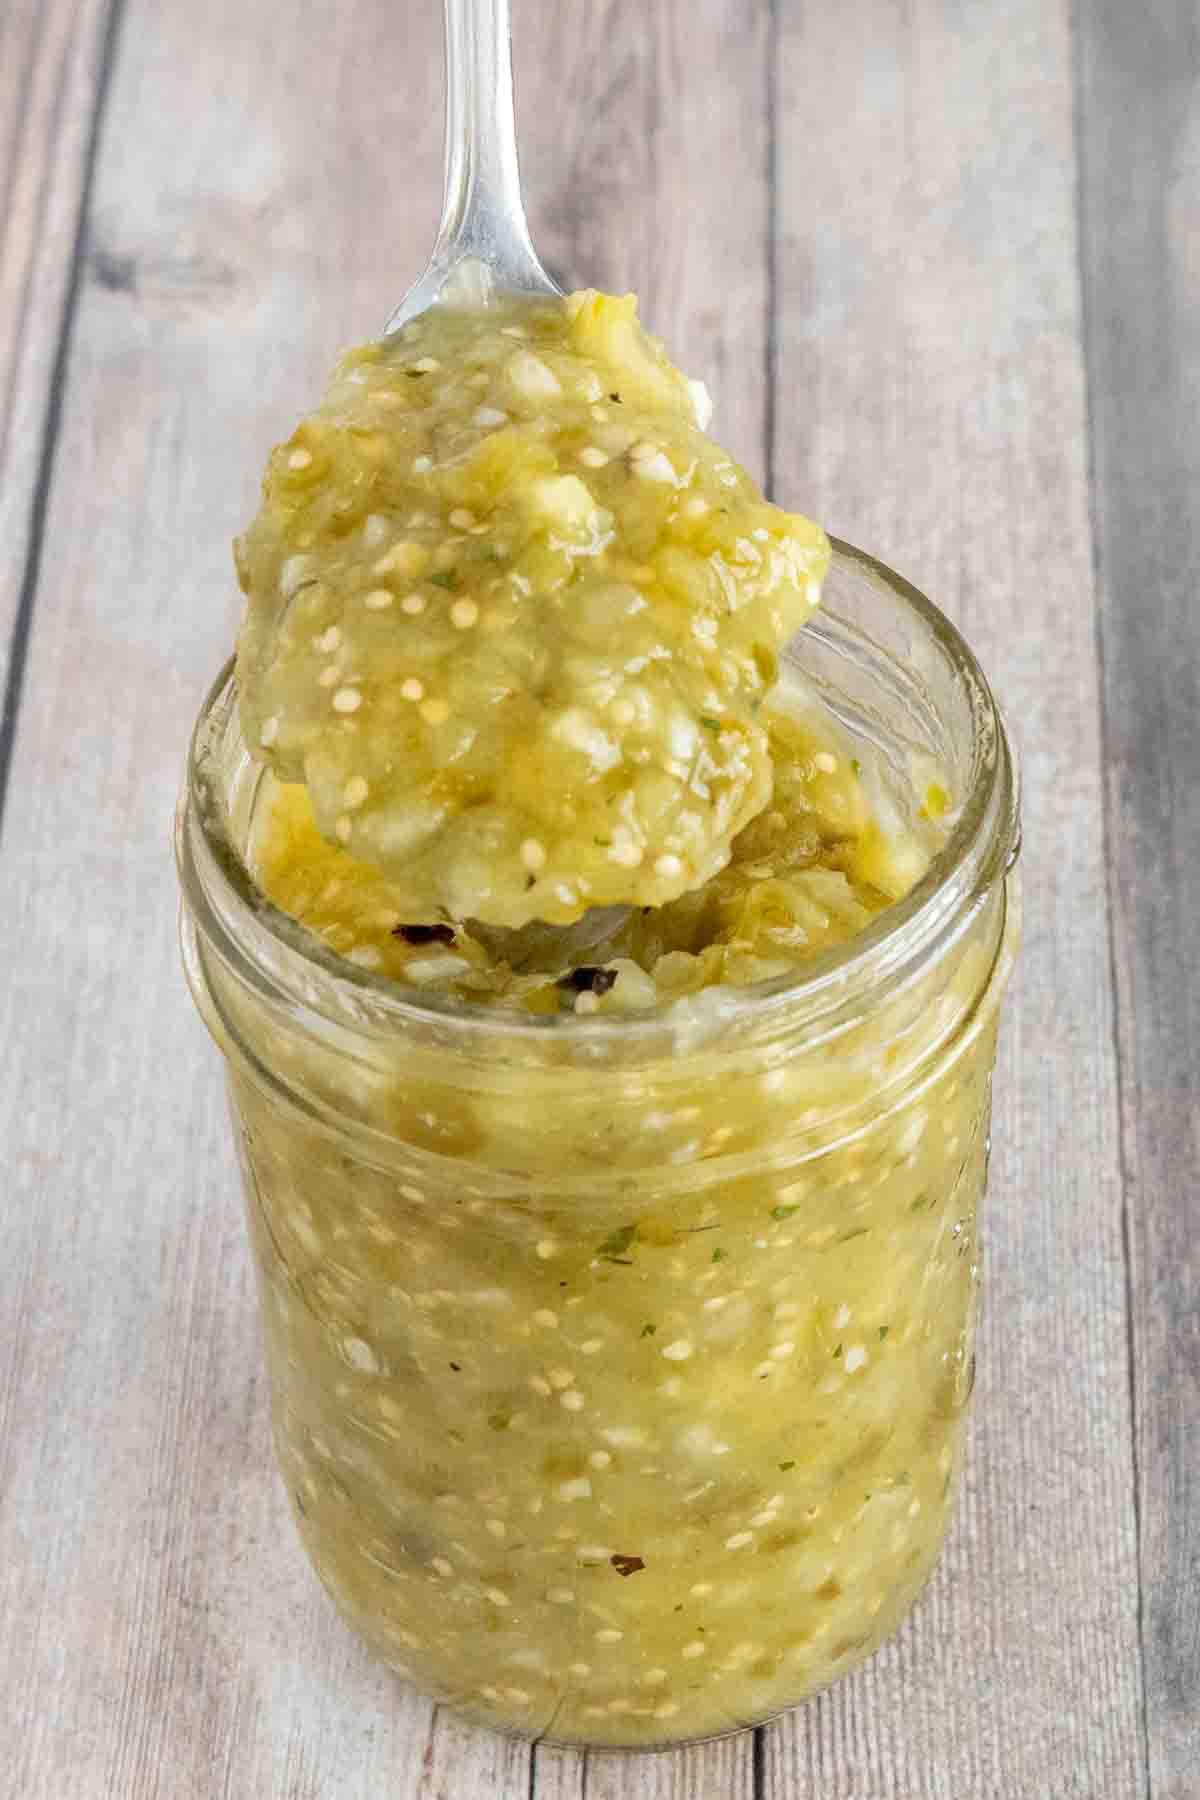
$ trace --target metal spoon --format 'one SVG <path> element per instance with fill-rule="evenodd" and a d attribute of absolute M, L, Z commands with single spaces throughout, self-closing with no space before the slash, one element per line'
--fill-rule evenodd
<path fill-rule="evenodd" d="M 560 295 L 561 291 L 543 268 L 530 239 L 521 193 L 516 141 L 510 50 L 509 0 L 445 0 L 446 91 L 443 211 L 429 265 L 392 314 L 386 329 L 390 334 L 445 296 L 482 302 L 495 293 Z"/>

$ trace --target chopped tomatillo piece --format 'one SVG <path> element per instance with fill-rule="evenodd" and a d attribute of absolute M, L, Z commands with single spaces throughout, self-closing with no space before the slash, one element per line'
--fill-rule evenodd
<path fill-rule="evenodd" d="M 603 905 L 661 906 L 703 885 L 727 865 L 733 839 L 771 800 L 769 735 L 756 710 L 775 678 L 778 651 L 815 607 L 830 549 L 818 526 L 767 503 L 746 474 L 703 433 L 707 400 L 638 324 L 635 301 L 586 292 L 561 301 L 513 299 L 477 312 L 438 307 L 388 340 L 346 354 L 323 403 L 270 458 L 260 513 L 235 546 L 247 606 L 237 662 L 246 742 L 284 781 L 306 785 L 317 830 L 387 876 L 403 919 L 566 924 Z"/>

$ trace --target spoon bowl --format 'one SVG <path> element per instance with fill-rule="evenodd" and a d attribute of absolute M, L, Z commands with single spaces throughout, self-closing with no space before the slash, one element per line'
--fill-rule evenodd
<path fill-rule="evenodd" d="M 391 315 L 384 334 L 389 336 L 442 299 L 483 305 L 496 293 L 559 296 L 562 291 L 543 268 L 531 241 L 522 200 L 517 152 L 511 64 L 509 0 L 445 0 L 446 92 L 443 211 L 429 265 Z"/>

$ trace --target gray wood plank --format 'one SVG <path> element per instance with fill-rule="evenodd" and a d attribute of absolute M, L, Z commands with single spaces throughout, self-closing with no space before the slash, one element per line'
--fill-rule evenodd
<path fill-rule="evenodd" d="M 1158 0 L 1133 10 L 1102 0 L 1079 11 L 1078 108 L 1082 164 L 1083 272 L 1095 488 L 1094 525 L 1101 600 L 1110 876 L 1131 1282 L 1146 1715 L 1153 1800 L 1192 1800 L 1200 1777 L 1200 1213 L 1200 980 L 1197 974 L 1200 768 L 1200 324 L 1195 305 L 1200 253 L 1200 21 L 1193 6 Z"/>
<path fill-rule="evenodd" d="M 514 0 L 523 176 L 540 250 L 568 284 L 638 291 L 643 318 L 690 373 L 704 377 L 715 401 L 714 431 L 761 478 L 765 471 L 767 392 L 765 370 L 769 259 L 766 177 L 769 157 L 767 107 L 768 0 L 655 0 L 571 0 L 549 8 Z"/>
<path fill-rule="evenodd" d="M 650 1756 L 593 1752 L 580 1755 L 539 1746 L 536 1755 L 536 1800 L 744 1800 L 755 1794 L 754 1733 L 744 1732 L 726 1739 Z"/>
<path fill-rule="evenodd" d="M 440 27 L 435 8 L 366 0 L 349 10 L 128 0 L 96 177 L 12 770 L 0 887 L 0 1124 L 11 1169 L 0 1290 L 0 1696 L 8 1770 L 23 1800 L 203 1800 L 527 1796 L 531 1752 L 451 1722 L 377 1668 L 336 1620 L 304 1563 L 270 1465 L 252 1292 L 216 1060 L 178 976 L 168 828 L 189 722 L 237 619 L 227 541 L 251 507 L 261 460 L 343 343 L 372 331 L 418 267 L 435 219 L 440 137 Z M 534 226 L 565 267 L 603 282 L 637 280 L 652 320 L 696 366 L 719 364 L 715 388 L 749 449 L 761 433 L 764 354 L 762 137 L 721 122 L 727 81 L 752 114 L 762 86 L 761 37 L 730 4 L 604 10 L 624 37 L 595 36 L 598 8 L 571 0 L 575 26 L 534 52 L 522 130 L 535 189 Z M 555 1792 L 744 1798 L 752 1792 L 751 1739 L 654 1760 L 545 1755 Z M 661 111 L 651 160 L 630 154 L 604 196 L 616 219 L 601 233 L 573 193 L 594 159 L 570 153 L 586 123 L 564 96 L 597 94 L 614 144 L 638 143 L 647 109 Z M 740 220 L 694 196 L 716 154 L 742 176 Z M 758 250 L 758 268 L 721 287 L 728 257 Z M 643 210 L 654 216 L 653 265 L 639 270 Z M 674 106 L 684 78 L 701 83 L 684 128 Z M 585 259 L 573 253 L 585 216 L 596 235 Z"/>
<path fill-rule="evenodd" d="M 1013 0 L 983 9 L 934 0 L 867 0 L 855 9 L 783 8 L 780 15 L 776 491 L 906 571 L 963 625 L 1001 691 L 1023 755 L 1026 785 L 1025 940 L 997 1083 L 980 1376 L 966 1486 L 948 1552 L 909 1626 L 862 1673 L 768 1732 L 767 1794 L 819 1793 L 831 1800 L 1126 1799 L 1144 1792 L 1118 1122 L 1106 935 L 1101 766 L 1076 249 L 1069 10 L 1064 0 Z"/>
<path fill-rule="evenodd" d="M 13 0 L 0 11 L 0 542 L 6 547 L 0 573 L 0 798 L 12 728 L 10 678 L 18 676 L 30 592 L 24 577 L 40 535 L 44 502 L 44 476 L 56 429 L 54 397 L 63 369 L 65 330 L 75 289 L 83 203 L 111 35 L 113 0 Z M 17 668 L 11 667 L 15 634 Z"/>
<path fill-rule="evenodd" d="M 436 19 L 416 9 L 391 61 L 376 48 L 398 37 L 391 4 L 312 12 L 219 0 L 201 9 L 135 0 L 125 21 L 89 219 L 91 252 L 79 304 L 5 824 L 0 1092 L 10 1200 L 0 1292 L 0 1385 L 6 1408 L 0 1492 L 0 1704 L 9 1790 L 28 1800 L 331 1796 L 420 1791 L 425 1753 L 438 1750 L 431 1710 L 372 1665 L 337 1622 L 309 1576 L 270 1469 L 253 1300 L 215 1060 L 179 982 L 168 830 L 189 717 L 228 644 L 237 612 L 227 541 L 251 502 L 260 458 L 342 341 L 371 330 L 418 263 L 434 214 Z"/>

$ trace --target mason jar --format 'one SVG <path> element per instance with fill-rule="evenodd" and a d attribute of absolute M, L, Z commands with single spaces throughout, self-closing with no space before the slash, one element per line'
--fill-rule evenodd
<path fill-rule="evenodd" d="M 482 1724 L 561 1742 L 649 1749 L 759 1723 L 848 1671 L 897 1626 L 929 1572 L 948 1526 L 969 1396 L 997 1017 L 1017 938 L 1015 767 L 1001 716 L 973 655 L 946 618 L 905 582 L 862 553 L 837 544 L 822 609 L 788 654 L 887 793 L 937 777 L 947 824 L 943 846 L 912 890 L 852 940 L 780 978 L 645 1014 L 533 1016 L 417 992 L 344 961 L 269 903 L 254 881 L 247 854 L 263 774 L 244 746 L 230 670 L 213 687 L 197 725 L 178 825 L 186 973 L 199 1009 L 224 1054 L 258 1276 L 278 1462 L 308 1556 L 345 1617 L 401 1677 Z"/>

